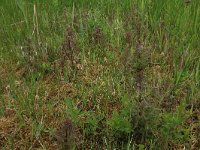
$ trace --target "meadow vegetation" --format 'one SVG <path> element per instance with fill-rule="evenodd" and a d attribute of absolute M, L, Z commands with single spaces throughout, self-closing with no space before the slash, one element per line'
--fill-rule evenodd
<path fill-rule="evenodd" d="M 87 0 L 1 0 L 0 5 L 0 128 L 0 149 L 53 149 L 80 149 L 109 150 L 113 149 L 126 150 L 132 149 L 137 150 L 181 149 L 196 150 L 200 148 L 200 42 L 200 0 L 194 0 Z"/>

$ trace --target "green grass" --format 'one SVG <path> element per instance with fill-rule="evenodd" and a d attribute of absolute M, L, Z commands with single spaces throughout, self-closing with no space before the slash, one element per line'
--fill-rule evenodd
<path fill-rule="evenodd" d="M 166 0 L 123 0 L 87 0 L 83 1 L 79 0 L 7 0 L 0 2 L 0 92 L 0 149 L 123 149 L 127 150 L 134 149 L 199 149 L 200 145 L 199 125 L 200 103 L 200 35 L 200 1 Z"/>

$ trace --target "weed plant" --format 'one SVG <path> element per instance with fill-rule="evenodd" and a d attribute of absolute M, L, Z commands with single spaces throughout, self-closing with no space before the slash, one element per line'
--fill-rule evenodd
<path fill-rule="evenodd" d="M 1 0 L 0 5 L 0 111 L 0 149 L 103 149 L 153 149 L 187 149 L 196 150 L 200 148 L 200 124 L 199 120 L 200 112 L 200 34 L 200 1 L 196 0 L 133 0 L 83 0 L 39 0 Z"/>

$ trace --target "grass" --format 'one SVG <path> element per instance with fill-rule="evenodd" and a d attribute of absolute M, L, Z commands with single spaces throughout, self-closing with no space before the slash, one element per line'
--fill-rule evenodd
<path fill-rule="evenodd" d="M 165 0 L 126 0 L 122 1 L 118 0 L 87 0 L 83 1 L 75 0 L 61 1 L 33 0 L 8 0 L 0 2 L 1 15 L 0 20 L 0 105 L 0 149 L 128 149 L 188 149 L 195 150 L 200 148 L 200 124 L 199 119 L 200 111 L 200 43 L 200 1 Z"/>

